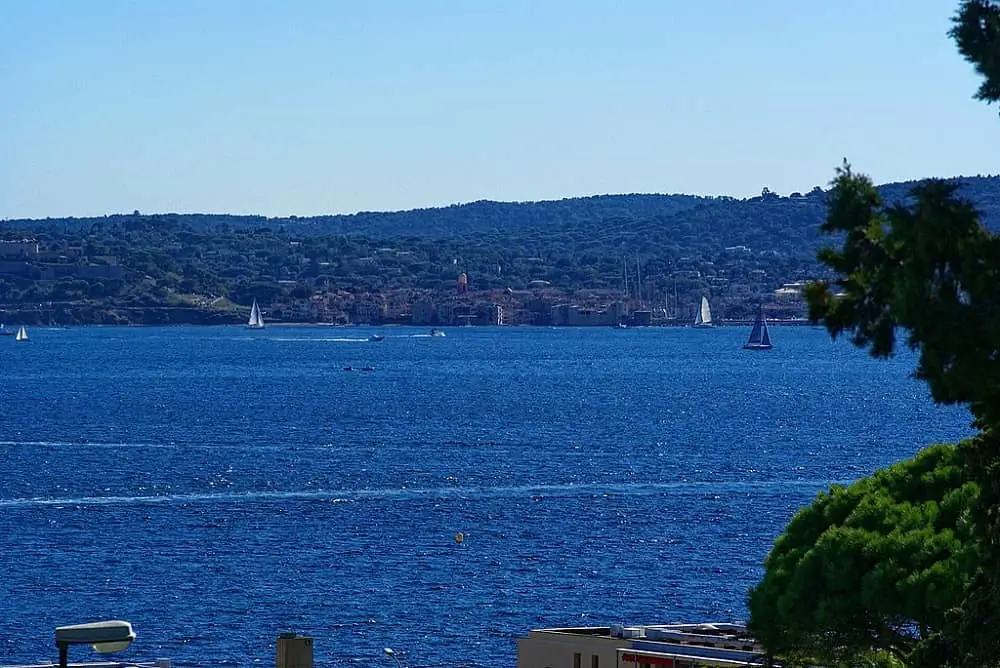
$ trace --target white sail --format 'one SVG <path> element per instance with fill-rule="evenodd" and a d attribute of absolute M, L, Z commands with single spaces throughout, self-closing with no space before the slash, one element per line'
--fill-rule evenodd
<path fill-rule="evenodd" d="M 694 323 L 694 327 L 709 327 L 713 326 L 711 312 L 708 300 L 703 295 L 700 308 L 696 315 Z"/>
<path fill-rule="evenodd" d="M 28 341 L 28 336 L 25 327 L 21 326 L 18 331 L 15 338 L 16 341 Z"/>
<path fill-rule="evenodd" d="M 249 328 L 264 328 L 264 323 L 260 309 L 255 299 L 253 303 L 249 320 L 247 326 Z"/>

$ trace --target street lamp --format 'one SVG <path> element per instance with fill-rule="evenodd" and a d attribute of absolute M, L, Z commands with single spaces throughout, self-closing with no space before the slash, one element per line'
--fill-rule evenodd
<path fill-rule="evenodd" d="M 91 644 L 96 652 L 103 653 L 117 652 L 127 648 L 136 636 L 129 622 L 117 620 L 58 627 L 55 631 L 55 641 L 59 651 L 59 668 L 67 668 L 68 662 L 68 646 L 74 644 Z"/>
<path fill-rule="evenodd" d="M 386 646 L 383 651 L 387 655 L 393 658 L 397 664 L 397 668 L 402 668 L 402 665 L 399 660 L 392 648 Z"/>

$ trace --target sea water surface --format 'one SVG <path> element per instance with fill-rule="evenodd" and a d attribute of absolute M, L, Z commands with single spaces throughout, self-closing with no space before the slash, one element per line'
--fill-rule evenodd
<path fill-rule="evenodd" d="M 110 618 L 130 620 L 138 635 L 126 658 L 171 657 L 177 666 L 272 664 L 276 635 L 287 630 L 313 636 L 317 665 L 391 665 L 381 648 L 392 647 L 406 666 L 515 666 L 515 638 L 538 627 L 742 619 L 745 598 L 774 539 L 795 511 L 832 482 L 848 482 L 910 455 L 925 445 L 971 434 L 966 410 L 933 406 L 925 386 L 912 379 L 913 353 L 880 362 L 810 326 L 774 328 L 771 352 L 742 351 L 744 328 L 684 329 L 456 328 L 440 339 L 416 328 L 269 327 L 260 331 L 222 327 L 33 329 L 26 344 L 0 336 L 0 664 L 53 660 L 53 627 Z M 71 660 L 90 660 L 87 648 L 73 648 Z"/>

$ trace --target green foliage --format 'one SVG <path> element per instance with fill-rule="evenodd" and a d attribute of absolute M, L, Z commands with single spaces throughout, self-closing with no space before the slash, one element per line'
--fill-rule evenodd
<path fill-rule="evenodd" d="M 923 651 L 921 644 L 932 643 L 946 626 L 948 611 L 958 605 L 979 560 L 970 512 L 978 491 L 974 483 L 965 481 L 962 449 L 941 444 L 847 487 L 833 486 L 793 518 L 765 561 L 765 578 L 749 593 L 750 625 L 756 637 L 776 656 L 855 665 L 886 665 L 886 654 L 906 661 Z M 878 664 L 874 656 L 881 653 L 883 657 Z"/>
<path fill-rule="evenodd" d="M 835 179 L 825 231 L 843 235 L 843 248 L 822 251 L 821 258 L 836 274 L 837 295 L 828 283 L 814 283 L 807 291 L 810 318 L 823 321 L 833 336 L 849 331 L 856 346 L 868 347 L 874 356 L 888 356 L 895 350 L 897 331 L 906 331 L 908 345 L 920 352 L 916 375 L 927 381 L 936 402 L 968 404 L 982 433 L 973 443 L 971 474 L 981 487 L 980 503 L 976 510 L 976 525 L 985 542 L 984 566 L 966 592 L 961 613 L 956 616 L 959 631 L 949 631 L 942 646 L 932 649 L 950 660 L 957 652 L 969 666 L 996 666 L 1000 660 L 1000 635 L 985 631 L 1000 623 L 1000 562 L 996 539 L 1000 534 L 1000 465 L 1000 346 L 1000 239 L 983 226 L 973 205 L 957 196 L 953 184 L 932 180 L 913 189 L 911 203 L 886 206 L 865 176 L 854 174 L 846 163 Z"/>
<path fill-rule="evenodd" d="M 974 518 L 985 551 L 980 569 L 966 591 L 952 629 L 929 654 L 976 668 L 1000 665 L 1000 635 L 991 630 L 1000 626 L 1000 239 L 982 226 L 973 205 L 957 197 L 951 184 L 933 181 L 914 189 L 912 203 L 887 206 L 873 193 L 870 180 L 845 166 L 835 179 L 826 230 L 845 235 L 842 249 L 825 251 L 821 257 L 837 274 L 838 296 L 827 283 L 816 283 L 807 290 L 810 318 L 823 321 L 833 336 L 850 331 L 855 344 L 868 347 L 876 357 L 892 354 L 899 329 L 907 332 L 909 345 L 920 352 L 916 374 L 928 383 L 936 402 L 968 404 L 982 432 L 971 442 L 969 476 L 979 484 L 980 496 Z"/>
<path fill-rule="evenodd" d="M 966 460 L 970 479 L 978 482 L 979 496 L 972 518 L 982 551 L 979 567 L 964 593 L 961 604 L 938 634 L 913 651 L 913 665 L 960 665 L 975 668 L 1000 665 L 1000 555 L 1000 239 L 986 228 L 990 213 L 959 196 L 953 184 L 932 180 L 912 189 L 910 200 L 886 206 L 868 178 L 853 174 L 846 162 L 835 180 L 824 231 L 842 236 L 842 248 L 824 250 L 819 258 L 837 275 L 832 283 L 813 283 L 806 292 L 811 319 L 824 322 L 833 337 L 849 331 L 855 344 L 882 358 L 894 352 L 897 330 L 906 331 L 909 345 L 920 352 L 917 375 L 928 382 L 935 401 L 968 404 L 982 432 L 971 443 Z M 1000 7 L 995 0 L 962 0 L 950 33 L 960 52 L 984 78 L 976 97 L 988 102 L 1000 101 Z"/>
<path fill-rule="evenodd" d="M 969 62 L 973 63 L 977 71 L 985 79 L 975 97 L 988 102 L 1000 102 L 1000 6 L 993 0 L 964 0 L 953 20 L 953 27 L 950 33 L 955 40 L 960 52 Z"/>
<path fill-rule="evenodd" d="M 839 276 L 833 282 L 842 293 L 835 298 L 828 282 L 813 283 L 807 290 L 810 318 L 823 321 L 833 336 L 849 331 L 856 346 L 869 347 L 874 356 L 885 357 L 894 351 L 898 327 L 908 331 L 908 344 L 920 352 L 917 375 L 928 382 L 935 400 L 945 403 L 967 403 L 982 424 L 1000 423 L 1000 385 L 991 380 L 1000 377 L 1000 358 L 996 353 L 1000 344 L 1000 240 L 984 228 L 972 204 L 956 196 L 956 185 L 938 180 L 928 181 L 912 189 L 913 204 L 885 205 L 866 176 L 854 174 L 846 163 L 838 172 L 829 202 L 829 216 L 822 230 L 844 236 L 842 249 L 823 249 L 819 258 Z"/>

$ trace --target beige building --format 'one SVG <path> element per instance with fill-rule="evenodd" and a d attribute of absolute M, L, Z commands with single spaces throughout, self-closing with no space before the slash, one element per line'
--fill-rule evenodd
<path fill-rule="evenodd" d="M 517 638 L 517 668 L 616 668 L 619 650 L 628 648 L 631 641 L 610 635 L 610 628 L 578 628 L 531 630 L 527 637 Z"/>
<path fill-rule="evenodd" d="M 765 665 L 761 646 L 749 636 L 744 625 L 731 623 L 706 623 L 702 624 L 674 624 L 627 627 L 623 626 L 543 629 L 530 631 L 528 635 L 517 640 L 517 668 L 683 668 L 760 667 Z"/>

